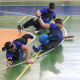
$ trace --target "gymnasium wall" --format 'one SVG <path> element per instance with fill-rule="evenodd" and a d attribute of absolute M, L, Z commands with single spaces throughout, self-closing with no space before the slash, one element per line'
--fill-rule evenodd
<path fill-rule="evenodd" d="M 80 1 L 80 0 L 0 0 L 0 2 L 15 2 L 20 1 L 18 2 L 23 1 Z"/>

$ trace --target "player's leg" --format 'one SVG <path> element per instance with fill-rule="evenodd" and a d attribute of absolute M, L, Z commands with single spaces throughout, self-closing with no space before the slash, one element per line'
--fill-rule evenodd
<path fill-rule="evenodd" d="M 33 46 L 33 50 L 36 52 L 38 52 L 40 50 L 46 50 L 57 47 L 60 41 L 60 39 L 57 33 L 55 31 L 53 32 L 48 33 L 48 37 L 49 41 L 47 44 L 43 45 L 43 44 L 37 47 L 35 46 Z M 51 35 L 52 35 L 52 36 L 51 37 Z M 57 36 L 57 37 L 56 38 L 56 36 Z"/>
<path fill-rule="evenodd" d="M 30 34 L 25 34 L 21 37 L 27 39 L 29 39 L 27 38 L 33 39 L 33 36 Z"/>
<path fill-rule="evenodd" d="M 37 29 L 34 31 L 34 34 L 39 34 L 45 30 L 40 24 L 38 20 L 36 25 L 33 26 Z"/>
<path fill-rule="evenodd" d="M 60 38 L 59 38 L 56 40 L 50 41 L 46 44 L 45 45 L 41 45 L 37 47 L 34 45 L 32 46 L 34 47 L 32 47 L 35 52 L 39 52 L 41 50 L 47 50 L 57 47 L 59 44 Z"/>
<path fill-rule="evenodd" d="M 30 26 L 34 25 L 34 20 L 33 22 L 34 18 L 31 18 L 31 19 L 24 23 L 22 26 L 20 25 L 17 26 L 19 32 L 21 32 L 21 30 L 25 29 L 23 28 L 28 28 Z"/>
<path fill-rule="evenodd" d="M 17 27 L 19 32 L 21 32 L 21 30 L 25 29 L 23 28 L 28 28 L 29 26 L 33 26 L 37 29 L 34 31 L 34 34 L 38 34 L 44 31 L 45 29 L 42 27 L 41 26 L 37 18 L 34 22 L 34 18 L 32 18 L 29 20 L 21 26 L 22 25 L 18 25 Z"/>
<path fill-rule="evenodd" d="M 27 44 L 28 40 L 28 38 L 33 39 L 33 36 L 30 34 L 25 34 L 21 37 L 23 38 L 20 38 L 13 41 L 18 41 L 25 45 Z"/>

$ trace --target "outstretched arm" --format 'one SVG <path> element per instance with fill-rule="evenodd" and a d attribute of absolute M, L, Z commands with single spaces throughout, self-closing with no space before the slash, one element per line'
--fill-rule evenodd
<path fill-rule="evenodd" d="M 42 19 L 41 18 L 41 13 L 39 12 L 37 13 L 36 14 L 36 15 L 38 18 L 40 24 L 43 28 L 48 29 L 50 28 L 50 24 L 44 23 Z"/>
<path fill-rule="evenodd" d="M 29 61 L 30 53 L 30 49 L 24 45 L 22 45 L 21 49 L 26 51 L 26 57 L 27 55 L 25 62 L 25 63 L 29 63 L 32 64 L 34 62 Z"/>
<path fill-rule="evenodd" d="M 63 36 L 63 39 L 69 38 L 73 38 L 75 36 Z"/>

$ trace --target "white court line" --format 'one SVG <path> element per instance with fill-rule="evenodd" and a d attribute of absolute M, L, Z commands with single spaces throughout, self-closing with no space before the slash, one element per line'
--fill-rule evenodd
<path fill-rule="evenodd" d="M 12 13 L 25 16 L 31 16 L 35 17 L 37 16 L 26 14 L 15 12 L 10 12 L 4 11 L 0 11 L 1 12 L 8 13 Z M 80 16 L 80 15 L 73 15 L 71 14 L 70 16 Z M 68 16 L 70 15 L 57 15 L 60 16 Z"/>
<path fill-rule="evenodd" d="M 23 15 L 30 16 L 37 17 L 35 16 L 26 14 L 15 12 L 10 12 L 4 11 L 0 11 L 0 12 L 7 13 L 12 13 L 16 14 L 20 15 L 18 14 Z"/>

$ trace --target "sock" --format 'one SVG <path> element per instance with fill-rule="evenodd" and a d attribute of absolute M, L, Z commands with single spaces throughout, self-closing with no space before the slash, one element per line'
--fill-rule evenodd
<path fill-rule="evenodd" d="M 38 46 L 39 50 L 42 50 L 42 46 Z"/>

